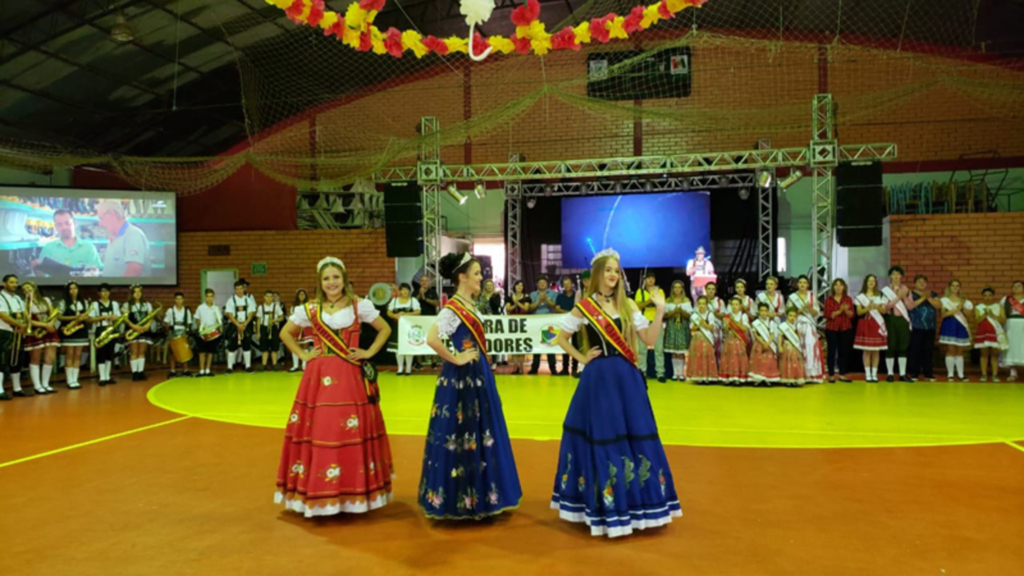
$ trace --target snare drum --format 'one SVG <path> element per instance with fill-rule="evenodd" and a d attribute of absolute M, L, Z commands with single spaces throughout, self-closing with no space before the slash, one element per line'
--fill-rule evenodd
<path fill-rule="evenodd" d="M 193 353 L 186 334 L 181 334 L 183 335 L 168 340 L 169 347 L 176 361 L 180 363 L 185 363 L 189 361 L 193 358 Z"/>
<path fill-rule="evenodd" d="M 222 333 L 221 329 L 218 327 L 207 333 L 202 334 L 203 339 L 208 342 L 216 339 L 220 337 Z"/>

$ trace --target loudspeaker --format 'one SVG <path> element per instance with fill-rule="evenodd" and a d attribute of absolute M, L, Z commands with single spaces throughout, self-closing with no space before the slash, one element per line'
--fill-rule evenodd
<path fill-rule="evenodd" d="M 384 196 L 386 247 L 388 257 L 417 257 L 423 254 L 422 228 L 421 190 L 417 183 L 412 181 L 389 183 L 385 189 Z"/>
<path fill-rule="evenodd" d="M 838 166 L 835 173 L 837 193 L 836 210 L 837 241 L 842 247 L 882 246 L 882 222 L 885 213 L 884 194 L 882 183 L 882 168 L 879 162 L 864 164 L 843 163 Z"/>

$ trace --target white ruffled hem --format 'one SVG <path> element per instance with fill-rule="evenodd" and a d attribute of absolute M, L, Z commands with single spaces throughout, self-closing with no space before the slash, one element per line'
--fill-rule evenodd
<path fill-rule="evenodd" d="M 957 346 L 960 347 L 971 347 L 973 342 L 968 338 L 957 338 L 949 336 L 940 336 L 939 342 L 940 344 Z"/>
<path fill-rule="evenodd" d="M 393 501 L 393 494 L 390 492 L 380 495 L 373 500 L 365 503 L 348 503 L 323 506 L 308 506 L 300 500 L 296 499 L 287 500 L 282 492 L 276 492 L 274 498 L 275 504 L 283 504 L 287 510 L 302 514 L 307 518 L 335 515 L 340 513 L 359 514 L 368 512 L 385 506 Z"/>
<path fill-rule="evenodd" d="M 630 517 L 630 524 L 626 526 L 615 526 L 593 525 L 589 516 L 584 512 L 573 512 L 564 510 L 558 502 L 552 501 L 551 508 L 559 510 L 560 518 L 573 523 L 584 523 L 591 527 L 591 536 L 606 536 L 613 538 L 630 535 L 635 530 L 642 530 L 660 527 L 671 523 L 673 517 L 683 517 L 682 510 L 670 510 L 668 506 L 654 510 L 646 511 L 646 513 L 653 513 L 664 512 L 668 514 L 654 519 L 636 518 Z M 603 519 L 607 521 L 626 521 L 626 517 L 612 517 Z M 671 502 L 670 505 L 678 505 L 678 502 Z"/>

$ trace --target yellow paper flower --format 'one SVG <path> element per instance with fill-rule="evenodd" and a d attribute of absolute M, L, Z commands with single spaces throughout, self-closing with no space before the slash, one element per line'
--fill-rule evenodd
<path fill-rule="evenodd" d="M 644 11 L 644 16 L 640 24 L 642 29 L 647 29 L 649 28 L 661 20 L 661 15 L 659 11 L 659 7 L 660 3 L 647 6 Z"/>
<path fill-rule="evenodd" d="M 281 9 L 285 10 L 290 7 L 293 1 L 287 0 L 266 0 L 267 3 L 275 6 Z"/>
<path fill-rule="evenodd" d="M 387 54 L 387 49 L 384 43 L 384 37 L 380 30 L 374 26 L 370 30 L 371 48 L 374 53 L 380 55 Z"/>
<path fill-rule="evenodd" d="M 618 16 L 611 20 L 608 24 L 609 37 L 615 39 L 624 39 L 628 38 L 628 35 L 624 29 L 624 16 Z"/>
<path fill-rule="evenodd" d="M 681 11 L 687 7 L 692 5 L 689 0 L 666 0 L 667 5 L 670 12 L 676 13 Z"/>
<path fill-rule="evenodd" d="M 414 30 L 407 30 L 402 33 L 402 45 L 404 49 L 412 52 L 417 58 L 421 58 L 427 53 L 427 49 L 422 42 L 422 35 L 418 32 Z"/>
<path fill-rule="evenodd" d="M 531 46 L 533 50 L 536 54 L 541 56 L 545 55 L 550 51 L 552 44 L 550 38 L 550 34 L 545 38 L 539 39 L 535 39 L 531 41 Z"/>
<path fill-rule="evenodd" d="M 515 34 L 517 38 L 522 38 L 526 37 L 529 32 L 529 27 L 523 26 L 517 26 Z"/>
<path fill-rule="evenodd" d="M 463 38 L 453 36 L 444 40 L 444 41 L 448 48 L 449 53 L 468 53 L 468 41 Z"/>
<path fill-rule="evenodd" d="M 344 44 L 356 49 L 360 48 L 360 41 L 361 31 L 350 27 L 346 25 L 342 36 L 342 40 Z"/>
<path fill-rule="evenodd" d="M 324 30 L 327 30 L 337 23 L 339 16 L 336 12 L 331 11 L 326 13 L 319 23 L 319 27 Z"/>
<path fill-rule="evenodd" d="M 348 6 L 345 15 L 346 25 L 351 28 L 361 31 L 367 20 L 366 20 L 368 12 L 359 6 L 358 2 L 354 2 Z"/>
<path fill-rule="evenodd" d="M 527 27 L 528 37 L 534 40 L 539 40 L 545 37 L 550 38 L 550 36 L 547 32 L 544 24 L 538 20 L 535 20 Z"/>
<path fill-rule="evenodd" d="M 496 51 L 502 54 L 509 54 L 514 51 L 515 47 L 514 43 L 510 39 L 499 36 L 493 36 L 488 38 L 489 45 Z"/>
<path fill-rule="evenodd" d="M 574 33 L 578 44 L 586 44 L 591 42 L 590 24 L 588 20 L 574 27 Z"/>

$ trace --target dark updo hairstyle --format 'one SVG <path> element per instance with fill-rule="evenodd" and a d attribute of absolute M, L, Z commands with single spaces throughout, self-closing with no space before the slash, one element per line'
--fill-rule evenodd
<path fill-rule="evenodd" d="M 442 277 L 450 281 L 455 288 L 458 289 L 459 280 L 458 279 L 459 274 L 468 272 L 473 264 L 479 262 L 474 258 L 470 256 L 463 264 L 464 253 L 453 253 L 448 254 L 441 259 L 439 263 L 439 271 Z"/>

